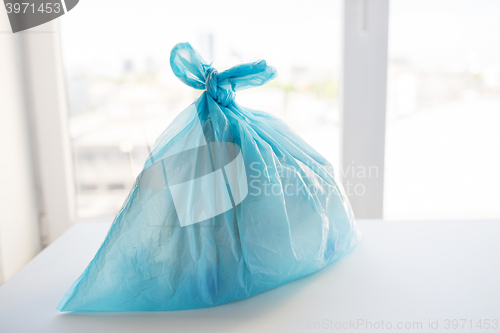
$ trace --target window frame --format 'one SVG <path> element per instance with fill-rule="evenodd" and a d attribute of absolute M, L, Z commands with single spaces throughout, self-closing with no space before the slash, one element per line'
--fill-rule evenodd
<path fill-rule="evenodd" d="M 39 221 L 42 245 L 47 246 L 68 229 L 75 222 L 75 190 L 73 172 L 73 165 L 68 124 L 68 108 L 65 77 L 62 58 L 59 23 L 57 19 L 24 32 L 18 32 L 19 46 L 17 50 L 18 56 L 21 62 L 24 100 L 30 134 L 31 151 L 35 178 Z"/>
<path fill-rule="evenodd" d="M 383 218 L 384 192 L 386 104 L 388 48 L 389 4 L 389 0 L 343 0 L 342 47 L 340 98 L 342 121 L 342 167 L 340 171 L 343 179 L 344 188 L 349 197 L 356 218 Z"/>

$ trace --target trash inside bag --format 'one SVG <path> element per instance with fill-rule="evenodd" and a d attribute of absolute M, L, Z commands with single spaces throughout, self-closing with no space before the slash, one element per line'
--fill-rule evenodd
<path fill-rule="evenodd" d="M 235 91 L 262 85 L 277 76 L 276 69 L 261 61 L 237 66 L 220 73 L 209 64 L 187 43 L 180 43 L 172 49 L 170 61 L 174 73 L 185 84 L 204 91 L 198 99 L 178 116 L 158 138 L 123 207 L 115 219 L 103 244 L 90 264 L 68 291 L 58 306 L 59 311 L 143 311 L 176 310 L 212 306 L 246 298 L 315 272 L 350 252 L 359 241 L 351 208 L 342 187 L 335 179 L 331 165 L 282 121 L 267 113 L 248 109 L 235 103 Z"/>

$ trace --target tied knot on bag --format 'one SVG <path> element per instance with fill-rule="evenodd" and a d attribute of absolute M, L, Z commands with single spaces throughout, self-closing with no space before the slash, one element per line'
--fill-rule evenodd
<path fill-rule="evenodd" d="M 205 61 L 197 51 L 193 49 L 189 43 L 179 43 L 172 49 L 170 57 L 170 65 L 175 75 L 184 83 L 196 89 L 205 90 L 208 96 L 222 107 L 226 107 L 234 101 L 236 94 L 235 92 L 252 87 L 260 86 L 277 76 L 276 68 L 269 66 L 263 59 L 252 63 L 246 63 L 232 67 L 220 73 L 210 64 Z"/>
<path fill-rule="evenodd" d="M 229 105 L 235 98 L 236 94 L 233 90 L 223 88 L 219 86 L 218 75 L 218 71 L 213 67 L 209 67 L 206 72 L 205 77 L 206 75 L 206 80 L 205 87 L 208 94 L 218 103 L 225 107 Z"/>

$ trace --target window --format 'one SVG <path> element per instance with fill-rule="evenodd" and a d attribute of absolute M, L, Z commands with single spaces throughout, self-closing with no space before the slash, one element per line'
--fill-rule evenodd
<path fill-rule="evenodd" d="M 500 218 L 500 178 L 498 174 L 500 167 L 500 67 L 500 44 L 495 36 L 500 29 L 500 3 L 494 0 L 462 1 L 439 0 L 435 1 L 400 0 L 391 2 L 390 17 L 386 152 L 386 190 L 385 217 L 403 219 L 447 219 Z"/>
<path fill-rule="evenodd" d="M 210 2 L 195 0 L 168 3 L 158 0 L 148 0 L 138 5 L 129 1 L 113 1 L 101 2 L 88 0 L 79 4 L 78 9 L 61 18 L 63 55 L 67 78 L 70 107 L 70 126 L 77 191 L 77 217 L 114 216 L 126 197 L 157 135 L 201 93 L 184 85 L 175 78 L 169 67 L 169 52 L 177 42 L 189 41 L 220 71 L 237 64 L 263 58 L 279 69 L 278 79 L 260 88 L 239 92 L 236 100 L 242 105 L 276 114 L 283 119 L 338 169 L 340 165 L 341 119 L 338 100 L 341 45 L 341 1 L 314 0 L 304 7 L 304 1 L 253 1 L 251 7 L 240 1 L 219 0 Z M 492 37 L 499 28 L 500 5 L 493 0 L 482 0 L 474 2 L 443 0 L 434 1 L 398 0 L 390 4 L 385 168 L 379 170 L 384 179 L 384 217 L 395 219 L 498 218 L 500 213 L 498 189 L 500 180 L 496 173 L 500 166 L 498 123 L 500 104 L 500 47 Z M 377 10 L 382 3 L 360 1 L 348 2 L 354 10 L 346 18 L 371 32 L 385 20 Z M 350 198 L 356 209 L 364 208 L 383 188 L 378 185 L 368 199 Z M 111 31 L 108 14 L 115 12 Z M 94 24 L 85 24 L 90 16 Z M 238 15 L 243 7 L 246 14 Z"/>
<path fill-rule="evenodd" d="M 70 130 L 77 187 L 77 216 L 83 218 L 115 215 L 123 203 L 144 162 L 155 139 L 180 111 L 188 107 L 201 92 L 186 86 L 172 74 L 169 63 L 170 50 L 176 43 L 188 41 L 220 71 L 241 63 L 264 59 L 278 69 L 278 78 L 265 86 L 237 93 L 237 102 L 244 106 L 273 113 L 283 119 L 333 164 L 338 167 L 340 154 L 339 108 L 337 100 L 340 50 L 340 1 L 314 0 L 304 6 L 304 1 L 255 1 L 251 3 L 239 1 L 204 1 L 198 0 L 169 2 L 154 0 L 140 2 L 87 0 L 78 4 L 78 9 L 61 18 L 63 57 L 66 71 L 70 108 Z M 112 30 L 109 21 L 109 14 L 114 12 Z M 244 7 L 245 15 L 237 15 Z M 87 24 L 90 17 L 93 24 Z"/>

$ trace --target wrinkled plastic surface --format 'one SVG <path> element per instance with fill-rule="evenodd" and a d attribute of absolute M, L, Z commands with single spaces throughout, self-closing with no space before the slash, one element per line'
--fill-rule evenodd
<path fill-rule="evenodd" d="M 239 106 L 234 101 L 236 91 L 264 84 L 276 76 L 276 70 L 263 61 L 237 66 L 218 74 L 188 43 L 180 43 L 172 50 L 170 62 L 174 73 L 185 83 L 193 88 L 206 90 L 194 103 L 181 113 L 159 137 L 143 169 L 96 256 L 60 302 L 58 309 L 62 311 L 116 311 L 175 310 L 211 306 L 249 297 L 317 271 L 350 252 L 359 240 L 350 206 L 341 186 L 335 180 L 331 165 L 318 153 L 293 132 L 284 122 L 269 114 Z"/>

